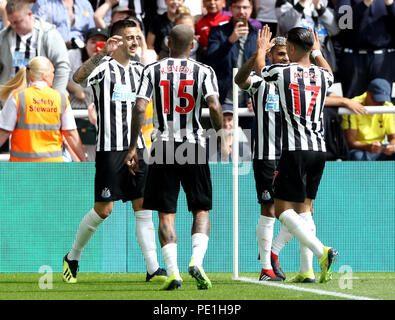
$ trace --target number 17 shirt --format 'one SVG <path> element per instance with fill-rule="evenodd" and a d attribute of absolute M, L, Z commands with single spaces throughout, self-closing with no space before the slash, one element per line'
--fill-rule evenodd
<path fill-rule="evenodd" d="M 327 91 L 334 81 L 333 75 L 327 70 L 312 64 L 308 67 L 303 67 L 295 62 L 290 64 L 276 64 L 262 68 L 261 74 L 266 82 L 273 82 L 277 84 L 282 112 L 282 124 L 283 150 L 294 151 L 298 150 L 311 151 L 326 152 L 324 136 L 323 109 Z"/>
<path fill-rule="evenodd" d="M 158 139 L 165 141 L 173 140 L 177 142 L 183 142 L 198 143 L 205 147 L 205 139 L 200 121 L 203 102 L 208 96 L 219 95 L 216 75 L 212 68 L 189 58 L 166 58 L 147 66 L 143 69 L 140 85 L 136 97 L 149 101 L 153 98 L 154 120 L 154 130 L 152 136 L 153 143 Z"/>

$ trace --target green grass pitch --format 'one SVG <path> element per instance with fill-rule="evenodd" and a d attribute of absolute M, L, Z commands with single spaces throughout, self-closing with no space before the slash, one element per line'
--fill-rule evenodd
<path fill-rule="evenodd" d="M 234 280 L 231 273 L 208 273 L 214 287 L 209 290 L 197 290 L 195 282 L 188 274 L 182 274 L 183 284 L 181 289 L 173 291 L 160 291 L 161 283 L 155 282 L 145 283 L 145 274 L 127 273 L 78 273 L 78 284 L 68 284 L 63 282 L 60 273 L 53 273 L 52 278 L 52 289 L 40 289 L 40 280 L 44 275 L 39 273 L 0 273 L 0 300 L 341 300 L 354 299 L 361 297 L 384 300 L 390 300 L 395 299 L 395 273 L 354 273 L 351 279 L 344 279 L 344 274 L 334 273 L 333 280 L 326 284 L 291 284 L 284 282 L 271 286 Z M 238 276 L 256 280 L 259 274 L 243 273 Z M 324 295 L 322 291 L 334 293 L 334 295 Z M 308 291 L 299 291 L 294 288 L 304 288 Z M 41 283 L 48 286 L 48 282 L 41 279 Z M 293 273 L 287 273 L 288 278 L 293 277 Z M 310 288 L 318 292 L 309 292 Z M 316 273 L 317 280 L 320 273 Z M 336 294 L 348 296 L 336 296 Z"/>

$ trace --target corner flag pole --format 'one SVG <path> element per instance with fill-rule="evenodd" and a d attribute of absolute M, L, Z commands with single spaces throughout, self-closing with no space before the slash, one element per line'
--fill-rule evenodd
<path fill-rule="evenodd" d="M 233 68 L 232 84 L 233 88 L 233 141 L 232 150 L 233 172 L 233 270 L 234 278 L 238 278 L 239 266 L 239 228 L 238 205 L 239 201 L 238 197 L 238 193 L 239 153 L 239 133 L 238 126 L 239 128 L 238 107 L 238 86 L 235 84 L 234 79 L 236 75 L 238 70 L 237 68 Z"/>

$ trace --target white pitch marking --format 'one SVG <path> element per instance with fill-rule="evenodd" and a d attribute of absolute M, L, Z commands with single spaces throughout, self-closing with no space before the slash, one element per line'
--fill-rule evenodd
<path fill-rule="evenodd" d="M 313 293 L 320 295 L 327 295 L 336 297 L 349 299 L 356 300 L 380 300 L 374 298 L 345 294 L 341 293 L 315 289 L 299 287 L 297 286 L 283 284 L 267 281 L 261 281 L 244 277 L 239 277 L 237 278 L 233 278 L 233 280 L 241 281 L 246 282 L 262 285 L 271 286 L 280 288 L 284 289 L 288 289 L 297 291 L 301 291 Z"/>

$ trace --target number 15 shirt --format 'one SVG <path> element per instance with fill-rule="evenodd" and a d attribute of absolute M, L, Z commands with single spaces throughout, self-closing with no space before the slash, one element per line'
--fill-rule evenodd
<path fill-rule="evenodd" d="M 261 74 L 266 82 L 273 82 L 277 85 L 280 99 L 280 103 L 282 110 L 282 122 L 283 150 L 294 151 L 298 150 L 311 151 L 326 152 L 324 137 L 323 109 L 327 91 L 334 81 L 333 75 L 327 70 L 312 64 L 308 67 L 303 67 L 295 62 L 290 64 L 276 64 L 262 68 Z"/>
<path fill-rule="evenodd" d="M 154 130 L 152 136 L 153 143 L 158 139 L 165 141 L 173 140 L 177 142 L 183 142 L 198 143 L 204 147 L 205 145 L 205 139 L 200 121 L 203 102 L 208 96 L 219 95 L 216 75 L 212 68 L 189 58 L 166 58 L 147 66 L 143 69 L 140 85 L 136 98 L 142 98 L 148 101 L 153 97 L 154 121 Z"/>

